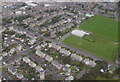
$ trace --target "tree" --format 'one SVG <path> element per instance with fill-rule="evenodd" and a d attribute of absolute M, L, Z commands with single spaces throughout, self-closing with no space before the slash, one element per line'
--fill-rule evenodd
<path fill-rule="evenodd" d="M 88 74 L 84 75 L 80 80 L 94 80 L 98 77 L 96 76 L 100 76 L 101 75 L 100 70 L 106 63 L 107 62 L 104 62 L 98 61 L 96 66 L 92 69 L 91 70 Z"/>

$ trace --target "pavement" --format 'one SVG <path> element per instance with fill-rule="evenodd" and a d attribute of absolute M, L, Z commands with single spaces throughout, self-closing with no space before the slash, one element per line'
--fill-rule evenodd
<path fill-rule="evenodd" d="M 3 77 L 7 80 L 11 80 L 11 78 L 6 74 L 5 73 L 2 69 L 2 77 Z"/>
<path fill-rule="evenodd" d="M 79 74 L 74 77 L 77 79 L 79 79 L 88 72 L 90 71 L 88 70 L 83 70 L 79 73 L 77 73 Z"/>
<path fill-rule="evenodd" d="M 71 32 L 70 32 L 66 34 L 60 38 L 60 42 L 64 41 L 64 39 L 68 37 L 69 35 L 70 37 Z"/>

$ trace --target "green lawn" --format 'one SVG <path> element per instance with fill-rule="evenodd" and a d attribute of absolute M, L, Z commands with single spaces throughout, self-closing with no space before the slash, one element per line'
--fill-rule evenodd
<path fill-rule="evenodd" d="M 88 20 L 84 21 L 84 23 L 80 25 L 80 28 L 86 31 L 88 31 L 94 33 L 90 36 L 86 36 L 82 38 L 72 35 L 71 35 L 63 41 L 65 43 L 72 46 L 83 50 L 87 52 L 91 53 L 95 55 L 97 55 L 103 58 L 113 61 L 115 61 L 117 54 L 118 45 L 116 43 L 118 39 L 118 22 L 112 19 L 105 17 L 97 15 L 92 18 Z"/>
<path fill-rule="evenodd" d="M 85 21 L 85 23 L 80 26 L 81 29 L 92 32 L 95 34 L 99 35 L 107 39 L 108 39 L 116 41 L 118 40 L 118 21 L 116 21 L 110 18 L 98 15 L 95 15 L 94 17 L 87 21 Z"/>
<path fill-rule="evenodd" d="M 115 78 L 108 79 L 104 77 L 99 76 L 95 79 L 98 80 L 119 80 L 117 79 L 113 79 Z"/>

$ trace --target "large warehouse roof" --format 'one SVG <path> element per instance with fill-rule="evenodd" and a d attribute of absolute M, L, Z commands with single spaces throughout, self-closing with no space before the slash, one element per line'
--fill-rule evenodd
<path fill-rule="evenodd" d="M 79 37 L 83 37 L 84 35 L 88 35 L 90 34 L 82 30 L 73 30 L 71 33 L 71 34 Z"/>

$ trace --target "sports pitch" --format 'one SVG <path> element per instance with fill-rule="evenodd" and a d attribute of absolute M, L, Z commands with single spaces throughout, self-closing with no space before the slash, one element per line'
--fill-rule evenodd
<path fill-rule="evenodd" d="M 101 57 L 108 60 L 115 61 L 118 53 L 118 21 L 116 21 L 110 18 L 98 15 L 95 15 L 94 17 L 84 21 L 80 26 L 80 28 L 84 30 L 85 31 L 92 32 L 92 35 L 88 36 L 85 36 L 81 38 L 73 35 L 71 35 L 64 40 L 63 43 L 65 43 L 72 46 L 85 51 Z"/>

